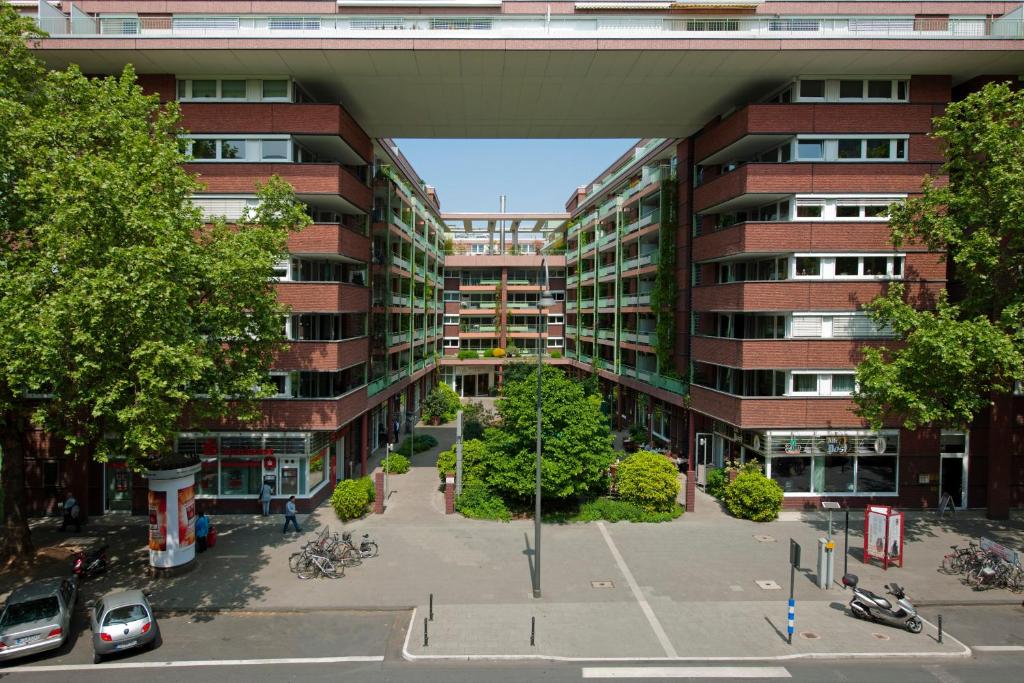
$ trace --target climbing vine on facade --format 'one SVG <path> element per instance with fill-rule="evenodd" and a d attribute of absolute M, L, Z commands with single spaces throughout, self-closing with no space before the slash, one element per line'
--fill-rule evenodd
<path fill-rule="evenodd" d="M 651 303 L 657 318 L 656 330 L 657 334 L 657 341 L 655 345 L 659 374 L 663 376 L 672 376 L 676 375 L 672 360 L 672 355 L 675 325 L 675 313 L 678 290 L 676 278 L 676 251 L 675 247 L 677 227 L 677 186 L 675 177 L 663 179 L 660 195 L 660 207 L 661 223 L 658 262 L 654 287 L 651 296 Z"/>

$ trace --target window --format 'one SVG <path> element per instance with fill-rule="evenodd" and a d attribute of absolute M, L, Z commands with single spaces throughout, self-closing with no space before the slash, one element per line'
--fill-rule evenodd
<path fill-rule="evenodd" d="M 888 80 L 869 80 L 867 83 L 867 97 L 871 99 L 892 99 L 892 89 L 893 82 Z"/>
<path fill-rule="evenodd" d="M 887 263 L 888 259 L 885 257 L 863 257 L 863 275 L 868 276 L 878 276 L 887 274 Z"/>
<path fill-rule="evenodd" d="M 837 155 L 839 159 L 858 159 L 863 156 L 862 149 L 863 144 L 861 140 L 851 140 L 843 139 L 838 141 L 838 153 Z"/>
<path fill-rule="evenodd" d="M 853 392 L 855 387 L 855 374 L 843 373 L 841 374 L 832 374 L 831 394 L 849 394 Z"/>
<path fill-rule="evenodd" d="M 445 337 L 443 344 L 444 348 L 459 348 L 459 337 Z"/>
<path fill-rule="evenodd" d="M 548 316 L 547 323 L 550 325 L 560 325 L 564 324 L 564 318 L 562 314 L 549 314 Z"/>
<path fill-rule="evenodd" d="M 110 626 L 116 624 L 128 624 L 135 621 L 149 619 L 149 615 L 144 606 L 140 604 L 136 604 L 114 608 L 107 613 L 103 621 L 103 626 Z"/>
<path fill-rule="evenodd" d="M 196 99 L 205 98 L 212 99 L 217 97 L 217 80 L 191 80 L 191 98 Z"/>
<path fill-rule="evenodd" d="M 308 461 L 309 474 L 307 481 L 307 490 L 311 491 L 325 479 L 325 466 L 327 458 L 328 449 L 324 448 L 316 454 L 310 457 Z"/>
<path fill-rule="evenodd" d="M 246 95 L 246 80 L 223 80 L 221 83 L 221 97 L 224 99 L 245 99 Z"/>
<path fill-rule="evenodd" d="M 263 99 L 287 99 L 288 95 L 288 80 L 264 80 L 262 83 L 262 95 Z"/>
<path fill-rule="evenodd" d="M 59 461 L 53 460 L 42 461 L 42 482 L 44 488 L 54 488 L 60 485 L 60 472 Z"/>
<path fill-rule="evenodd" d="M 855 276 L 859 275 L 859 259 L 855 257 L 837 257 L 835 263 L 835 272 L 836 276 Z"/>
<path fill-rule="evenodd" d="M 217 157 L 217 145 L 215 140 L 194 140 L 191 145 L 191 155 L 193 159 L 210 160 L 215 160 Z"/>
<path fill-rule="evenodd" d="M 825 98 L 825 80 L 799 80 L 799 97 L 802 99 Z"/>
<path fill-rule="evenodd" d="M 796 218 L 818 218 L 822 217 L 823 211 L 823 206 L 819 205 L 798 205 L 796 211 Z"/>
<path fill-rule="evenodd" d="M 459 314 L 445 314 L 443 324 L 448 325 L 459 325 Z"/>
<path fill-rule="evenodd" d="M 287 161 L 289 158 L 289 140 L 263 140 L 262 145 L 261 158 L 265 160 L 282 160 Z"/>
<path fill-rule="evenodd" d="M 821 258 L 817 257 L 796 257 L 796 277 L 816 277 L 821 275 Z"/>
<path fill-rule="evenodd" d="M 871 101 L 906 102 L 908 98 L 908 81 L 897 79 L 846 79 L 801 79 L 796 90 L 787 89 L 771 97 L 769 101 L 777 102 L 800 101 L 825 101 L 832 102 Z M 808 22 L 807 26 L 817 30 L 819 24 L 818 20 L 797 19 L 788 21 Z M 859 22 L 851 21 L 851 30 L 855 30 L 853 24 Z M 772 24 L 773 26 L 782 20 L 775 19 Z"/>
<path fill-rule="evenodd" d="M 563 348 L 564 343 L 564 339 L 561 337 L 548 337 L 547 340 L 547 348 Z"/>
<path fill-rule="evenodd" d="M 863 99 L 864 82 L 860 80 L 841 80 L 839 83 L 839 99 Z"/>
<path fill-rule="evenodd" d="M 444 291 L 444 302 L 459 302 L 460 298 L 460 292 L 456 291 Z"/>
<path fill-rule="evenodd" d="M 246 140 L 220 140 L 221 147 L 220 156 L 221 159 L 227 159 L 244 160 L 246 155 Z"/>
<path fill-rule="evenodd" d="M 817 160 L 824 159 L 824 150 L 825 144 L 823 140 L 798 139 L 797 144 L 797 160 Z"/>
<path fill-rule="evenodd" d="M 818 376 L 814 374 L 792 373 L 791 393 L 817 393 L 818 389 Z"/>

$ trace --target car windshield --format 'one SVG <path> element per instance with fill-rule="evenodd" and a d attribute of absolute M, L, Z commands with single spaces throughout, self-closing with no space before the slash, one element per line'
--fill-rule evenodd
<path fill-rule="evenodd" d="M 45 619 L 51 619 L 59 613 L 59 605 L 56 595 L 8 605 L 0 619 L 0 629 Z"/>
<path fill-rule="evenodd" d="M 148 615 L 144 606 L 140 604 L 134 604 L 115 608 L 110 611 L 106 616 L 103 623 L 104 627 L 114 624 L 122 624 L 148 618 Z"/>

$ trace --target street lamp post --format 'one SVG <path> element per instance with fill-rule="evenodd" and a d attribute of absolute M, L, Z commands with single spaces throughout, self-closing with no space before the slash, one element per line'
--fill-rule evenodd
<path fill-rule="evenodd" d="M 541 266 L 544 271 L 545 283 L 538 299 L 538 306 L 540 321 L 538 325 L 537 370 L 537 424 L 536 449 L 535 504 L 535 532 L 534 553 L 533 598 L 542 598 L 540 582 L 541 540 L 541 492 L 542 424 L 542 370 L 543 332 L 546 326 L 545 310 L 555 305 L 549 289 L 549 280 L 546 259 L 542 258 Z"/>

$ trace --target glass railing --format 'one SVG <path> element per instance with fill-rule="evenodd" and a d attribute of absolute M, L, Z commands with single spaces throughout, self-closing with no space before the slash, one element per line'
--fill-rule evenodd
<path fill-rule="evenodd" d="M 374 380 L 368 384 L 367 389 L 368 395 L 372 396 L 386 388 L 389 384 L 388 377 L 381 377 L 375 380 Z"/>
<path fill-rule="evenodd" d="M 613 307 L 615 304 L 615 297 L 603 297 L 598 299 L 597 303 L 598 307 L 604 308 Z"/>
<path fill-rule="evenodd" d="M 613 340 L 615 336 L 614 330 L 600 329 L 597 333 L 599 339 Z"/>
<path fill-rule="evenodd" d="M 469 333 L 494 333 L 498 330 L 496 325 L 471 325 L 464 327 L 460 327 L 460 332 Z"/>
<path fill-rule="evenodd" d="M 607 275 L 614 274 L 616 270 L 616 266 L 614 263 L 603 267 L 599 268 L 599 278 Z"/>
<path fill-rule="evenodd" d="M 391 264 L 407 271 L 411 270 L 410 267 L 409 261 L 404 258 L 395 255 L 391 255 Z"/>
<path fill-rule="evenodd" d="M 597 242 L 599 248 L 614 242 L 616 237 L 615 233 L 611 233 L 600 238 Z"/>

